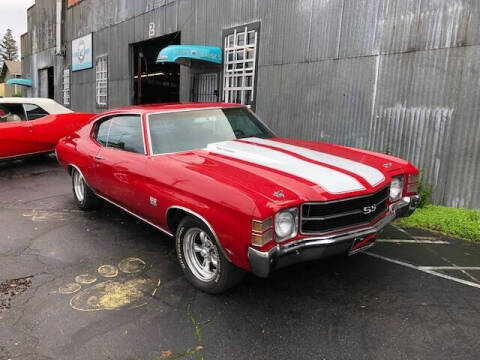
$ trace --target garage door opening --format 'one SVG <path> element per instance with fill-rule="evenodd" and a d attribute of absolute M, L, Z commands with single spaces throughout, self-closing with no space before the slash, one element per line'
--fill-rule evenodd
<path fill-rule="evenodd" d="M 54 98 L 54 69 L 53 67 L 49 67 L 44 69 L 39 70 L 40 85 L 39 90 L 40 88 L 39 96 L 43 98 L 55 99 Z"/>
<path fill-rule="evenodd" d="M 160 50 L 170 45 L 180 44 L 180 33 L 178 32 L 138 43 L 132 45 L 133 51 L 133 68 L 134 104 L 146 104 L 172 102 L 179 102 L 180 71 L 180 65 L 175 63 L 164 63 L 156 64 L 157 56 Z"/>

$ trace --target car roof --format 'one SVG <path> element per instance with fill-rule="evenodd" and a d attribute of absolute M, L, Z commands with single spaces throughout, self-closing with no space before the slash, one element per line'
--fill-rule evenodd
<path fill-rule="evenodd" d="M 42 108 L 50 114 L 56 114 L 71 113 L 71 110 L 59 104 L 53 100 L 48 98 L 34 98 L 12 97 L 8 97 L 6 98 L 0 98 L 0 104 L 31 104 L 36 105 Z"/>
<path fill-rule="evenodd" d="M 130 113 L 138 113 L 143 114 L 156 113 L 178 111 L 182 111 L 206 109 L 218 108 L 239 107 L 244 107 L 244 105 L 235 104 L 231 103 L 207 102 L 198 103 L 192 102 L 187 102 L 183 103 L 178 102 L 174 103 L 168 103 L 154 104 L 138 105 L 128 106 L 115 109 L 102 113 L 102 115 L 119 113 L 123 112 Z"/>

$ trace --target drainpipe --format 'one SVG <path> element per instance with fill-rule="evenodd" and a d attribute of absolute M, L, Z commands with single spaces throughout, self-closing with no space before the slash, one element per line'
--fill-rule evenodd
<path fill-rule="evenodd" d="M 63 4 L 63 0 L 56 0 L 56 55 L 63 55 L 62 50 L 62 20 Z"/>

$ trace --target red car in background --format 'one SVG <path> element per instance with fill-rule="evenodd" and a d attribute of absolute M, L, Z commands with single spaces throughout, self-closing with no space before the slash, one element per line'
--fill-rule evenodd
<path fill-rule="evenodd" d="M 129 107 L 101 114 L 79 131 L 59 141 L 57 148 L 57 158 L 72 177 L 73 193 L 80 209 L 87 210 L 97 207 L 99 198 L 107 200 L 176 239 L 177 258 L 188 280 L 203 291 L 218 294 L 239 282 L 246 270 L 266 278 L 274 269 L 295 263 L 340 254 L 352 254 L 373 246 L 377 232 L 397 217 L 410 215 L 418 205 L 418 170 L 407 161 L 383 154 L 325 143 L 279 138 L 247 108 L 233 104 L 208 103 L 198 104 L 193 103 Z"/>
<path fill-rule="evenodd" d="M 75 113 L 50 99 L 40 98 L 0 98 L 0 160 L 6 160 L 44 153 L 53 152 L 59 139 L 74 132 L 87 123 L 95 115 L 86 113 Z"/>

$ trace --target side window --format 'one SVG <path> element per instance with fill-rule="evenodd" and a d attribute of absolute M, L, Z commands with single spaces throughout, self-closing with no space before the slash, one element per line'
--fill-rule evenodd
<path fill-rule="evenodd" d="M 23 106 L 22 104 L 0 104 L 0 121 L 1 123 L 8 122 L 16 122 L 25 121 L 25 115 L 24 111 Z"/>
<path fill-rule="evenodd" d="M 47 112 L 39 106 L 31 104 L 25 104 L 24 106 L 26 115 L 28 120 L 33 120 L 41 118 L 49 114 Z"/>
<path fill-rule="evenodd" d="M 140 154 L 145 154 L 141 117 L 134 115 L 128 115 L 124 116 L 116 116 L 100 123 L 97 128 L 95 138 L 100 145 Z"/>
<path fill-rule="evenodd" d="M 112 119 L 101 122 L 99 125 L 97 125 L 96 133 L 94 137 L 99 144 L 105 147 L 107 146 L 108 136 L 112 122 Z"/>

